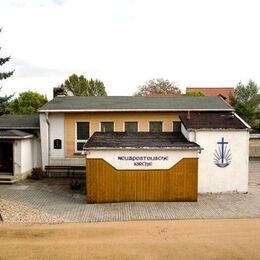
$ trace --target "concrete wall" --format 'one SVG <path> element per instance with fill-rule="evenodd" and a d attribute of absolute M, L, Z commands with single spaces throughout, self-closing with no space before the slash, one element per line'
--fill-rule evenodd
<path fill-rule="evenodd" d="M 251 137 L 250 135 L 249 150 L 249 154 L 250 158 L 260 158 L 260 134 L 257 135 L 259 136 Z"/>
<path fill-rule="evenodd" d="M 189 140 L 197 143 L 204 149 L 199 156 L 199 170 L 198 189 L 200 193 L 213 192 L 215 193 L 220 192 L 231 192 L 235 191 L 240 192 L 248 192 L 248 172 L 249 150 L 249 131 L 225 131 L 217 130 L 215 131 L 198 131 L 194 132 L 190 131 L 189 136 Z M 218 150 L 219 145 L 216 143 L 221 141 L 222 138 L 228 142 L 227 148 L 230 149 L 231 155 L 231 163 L 227 166 L 223 168 L 218 167 L 214 162 L 214 156 L 215 150 Z"/>

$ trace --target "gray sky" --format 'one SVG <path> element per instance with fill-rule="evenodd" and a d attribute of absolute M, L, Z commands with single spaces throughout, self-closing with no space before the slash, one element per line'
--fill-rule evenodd
<path fill-rule="evenodd" d="M 28 90 L 32 90 L 47 94 L 48 98 L 52 98 L 52 88 L 58 86 L 73 73 L 82 74 L 88 78 L 97 78 L 105 83 L 108 95 L 131 95 L 147 80 L 155 78 L 163 78 L 176 82 L 183 91 L 187 86 L 200 87 L 233 87 L 240 81 L 246 83 L 250 78 L 260 84 L 260 0 L 123 0 L 0 0 L 0 26 L 4 29 L 0 35 L 1 56 L 10 54 L 13 58 L 9 64 L 0 69 L 15 69 L 14 76 L 5 81 L 1 82 L 2 89 L 1 94 L 17 93 Z"/>

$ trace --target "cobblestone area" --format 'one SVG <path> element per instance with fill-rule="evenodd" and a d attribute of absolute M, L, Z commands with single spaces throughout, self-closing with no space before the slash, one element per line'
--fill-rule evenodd
<path fill-rule="evenodd" d="M 7 200 L 40 212 L 54 216 L 67 222 L 87 222 L 110 221 L 143 220 L 191 219 L 218 218 L 241 218 L 260 217 L 260 161 L 250 161 L 249 190 L 248 194 L 209 194 L 199 195 L 198 202 L 149 202 L 127 203 L 101 204 L 86 204 L 84 191 L 74 192 L 69 189 L 69 179 L 45 179 L 41 181 L 36 181 L 28 180 L 9 186 L 0 186 L 0 198 Z M 3 211 L 3 219 L 6 219 Z"/>

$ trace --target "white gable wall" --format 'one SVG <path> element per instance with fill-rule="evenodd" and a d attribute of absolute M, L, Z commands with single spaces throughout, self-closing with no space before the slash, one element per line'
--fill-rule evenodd
<path fill-rule="evenodd" d="M 50 165 L 52 160 L 60 159 L 64 158 L 64 144 L 65 146 L 64 139 L 64 113 L 40 113 L 40 119 L 41 137 L 41 141 L 42 165 L 43 169 L 46 165 Z M 62 143 L 62 149 L 54 149 L 54 140 L 56 139 L 60 139 Z"/>
<path fill-rule="evenodd" d="M 188 131 L 189 140 L 197 143 L 204 149 L 199 156 L 199 171 L 198 190 L 200 193 L 213 192 L 231 192 L 235 191 L 240 192 L 248 192 L 248 173 L 249 151 L 249 132 L 245 130 L 240 131 L 238 130 L 197 130 L 195 131 Z M 214 153 L 218 146 L 217 142 L 220 142 L 223 137 L 228 143 L 227 147 L 230 149 L 231 155 L 231 163 L 223 169 L 214 164 Z"/>
<path fill-rule="evenodd" d="M 50 158 L 54 159 L 55 158 L 64 158 L 64 114 L 62 113 L 52 113 L 49 115 L 49 119 L 50 125 L 49 123 L 50 131 Z M 62 149 L 54 149 L 54 140 L 56 139 L 60 139 L 62 143 Z"/>

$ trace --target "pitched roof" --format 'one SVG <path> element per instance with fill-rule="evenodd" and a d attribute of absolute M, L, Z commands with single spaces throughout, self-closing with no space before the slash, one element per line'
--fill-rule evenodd
<path fill-rule="evenodd" d="M 31 134 L 23 131 L 17 130 L 0 130 L 0 139 L 24 139 L 31 138 L 34 136 Z"/>
<path fill-rule="evenodd" d="M 184 114 L 180 116 L 181 121 L 184 125 L 186 129 L 248 129 L 248 125 L 245 124 L 236 114 L 230 113 L 213 112 L 205 113 L 197 113 L 193 112 L 195 113 L 190 113 L 190 119 L 188 119 L 188 114 Z"/>
<path fill-rule="evenodd" d="M 155 148 L 190 149 L 199 149 L 200 147 L 199 145 L 193 142 L 189 142 L 181 133 L 163 132 L 158 133 L 144 132 L 126 133 L 128 132 L 105 132 L 107 133 L 99 132 L 95 132 L 86 144 L 85 146 L 88 150 L 88 148 L 133 148 L 137 149 L 144 148 Z"/>
<path fill-rule="evenodd" d="M 165 97 L 154 97 L 124 96 L 90 96 L 86 97 L 78 96 L 67 96 L 65 97 L 57 97 L 52 100 L 39 109 L 39 112 L 95 112 L 102 111 L 106 112 L 115 111 L 186 111 L 233 111 L 233 108 L 220 97 L 191 97 L 187 96 Z"/>
<path fill-rule="evenodd" d="M 0 116 L 0 129 L 40 129 L 39 116 L 38 114 L 34 114 L 32 115 L 4 115 Z"/>
<path fill-rule="evenodd" d="M 204 94 L 206 96 L 221 96 L 229 101 L 229 97 L 230 95 L 234 96 L 234 89 L 233 87 L 221 88 L 203 88 L 187 87 L 186 89 L 186 93 L 189 92 L 200 92 Z"/>

